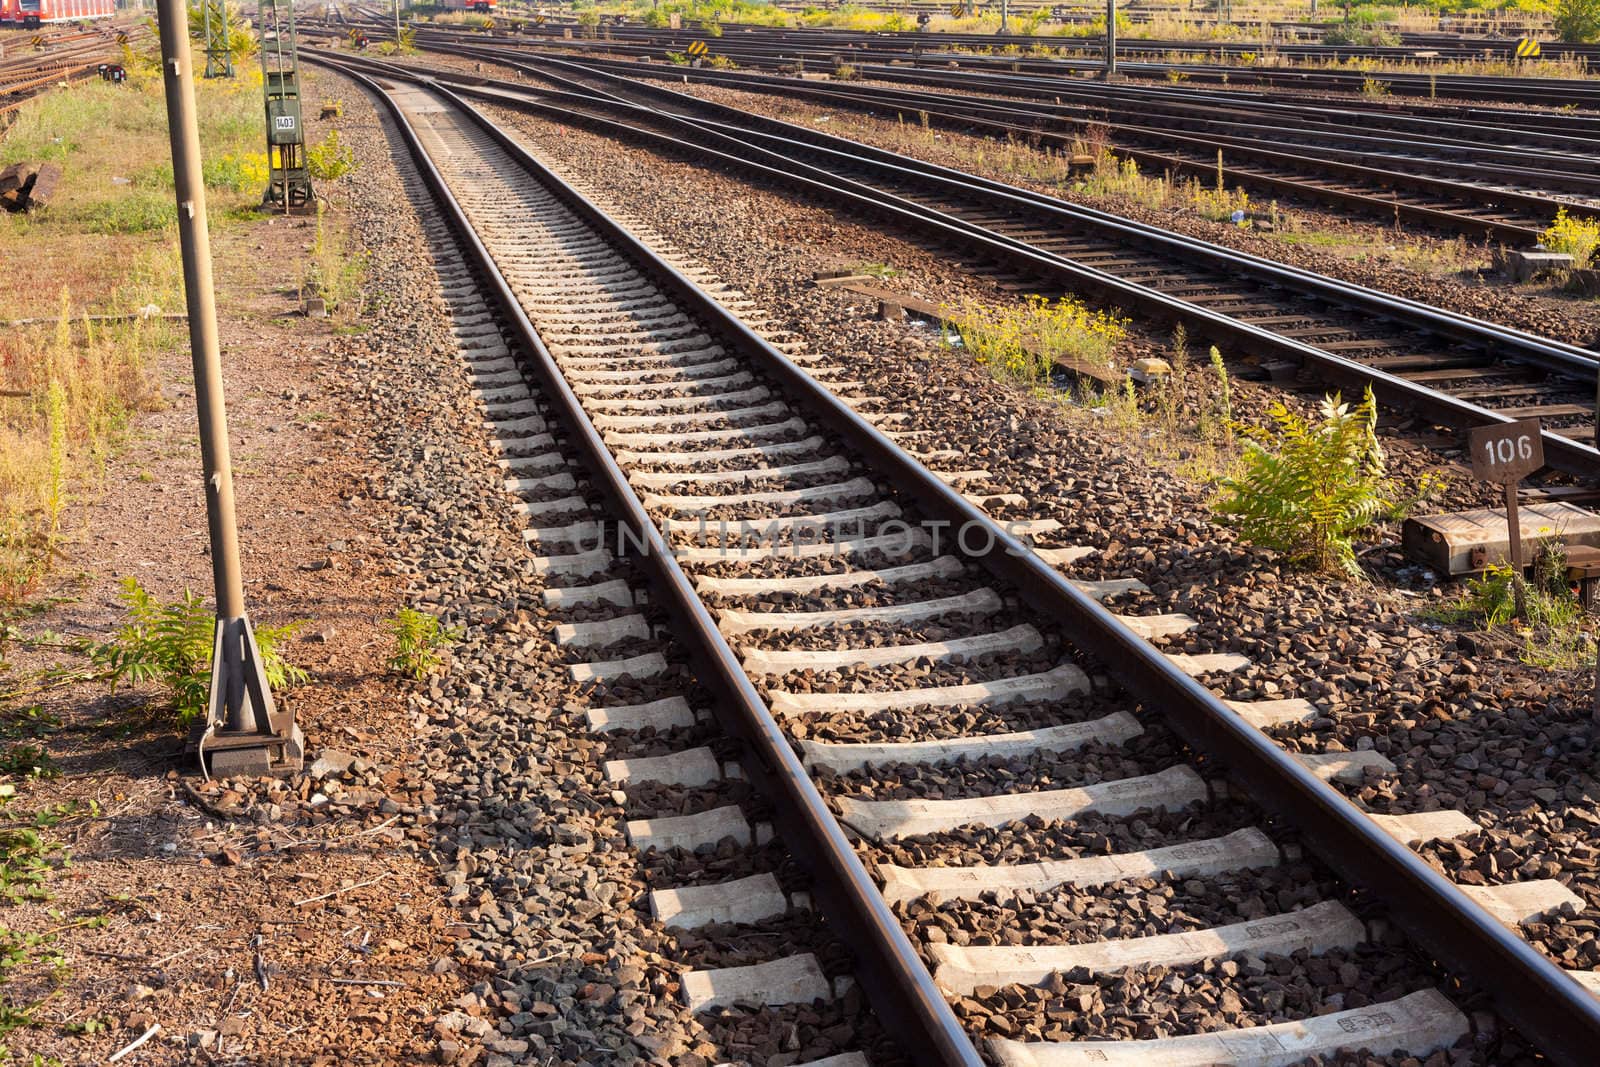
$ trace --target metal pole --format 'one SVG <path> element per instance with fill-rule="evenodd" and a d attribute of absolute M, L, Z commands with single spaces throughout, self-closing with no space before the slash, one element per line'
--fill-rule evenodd
<path fill-rule="evenodd" d="M 1517 497 L 1518 485 L 1517 481 L 1508 481 L 1504 488 L 1507 511 L 1508 553 L 1512 569 L 1512 582 L 1515 610 L 1518 617 L 1526 618 L 1526 609 L 1524 590 L 1524 562 L 1521 539 Z"/>
<path fill-rule="evenodd" d="M 999 32 L 1002 36 L 1010 34 L 1008 18 L 1008 0 L 1000 0 L 1000 6 L 1001 22 Z"/>
<path fill-rule="evenodd" d="M 399 56 L 401 47 L 401 19 L 400 0 L 395 0 L 394 5 L 395 27 L 395 55 Z"/>
<path fill-rule="evenodd" d="M 209 712 L 203 735 L 195 741 L 203 766 L 208 743 L 214 742 L 213 768 L 220 773 L 267 772 L 299 769 L 304 748 L 292 714 L 277 714 L 260 665 L 260 656 L 246 616 L 240 565 L 205 198 L 185 0 L 158 0 L 165 94 L 171 144 L 207 511 L 208 528 L 217 610 Z"/>
<path fill-rule="evenodd" d="M 1105 79 L 1110 82 L 1116 75 L 1116 0 L 1107 0 L 1107 10 Z"/>

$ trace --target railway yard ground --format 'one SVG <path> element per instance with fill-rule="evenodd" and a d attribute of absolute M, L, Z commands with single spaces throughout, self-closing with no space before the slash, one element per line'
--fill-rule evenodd
<path fill-rule="evenodd" d="M 631 27 L 614 42 L 422 24 L 404 56 L 349 47 L 350 25 L 388 33 L 378 12 L 303 19 L 299 79 L 319 207 L 293 216 L 258 206 L 266 179 L 259 74 L 196 82 L 245 596 L 278 701 L 304 733 L 304 764 L 281 775 L 204 774 L 185 740 L 204 710 L 212 646 L 211 555 L 161 73 L 153 38 L 129 42 L 126 82 L 86 79 L 18 101 L 0 121 L 0 163 L 59 167 L 49 205 L 0 217 L 0 1064 L 258 1064 L 1077 1065 L 1490 1067 L 1585 1063 L 1600 1033 L 1600 729 L 1595 618 L 1579 594 L 1600 535 L 1596 402 L 1600 228 L 1600 81 L 1556 80 L 1530 103 L 1510 78 L 1459 74 L 1436 98 L 1134 75 L 1100 92 L 1080 74 L 899 61 L 895 38 L 861 35 L 854 69 L 798 76 L 781 33 L 713 44 L 733 66 L 680 64 L 675 32 Z M 1533 416 L 1546 462 L 1522 487 L 1527 579 L 1488 557 L 1455 576 L 1402 543 L 1408 519 L 1505 508 L 1502 490 L 1473 476 L 1468 430 Z M 1537 239 L 1573 249 L 1574 259 L 1514 276 Z"/>

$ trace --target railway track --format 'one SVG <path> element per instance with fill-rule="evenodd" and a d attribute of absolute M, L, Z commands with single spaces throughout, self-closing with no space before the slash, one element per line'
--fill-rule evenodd
<path fill-rule="evenodd" d="M 1110 151 L 1152 172 L 1216 179 L 1272 196 L 1284 196 L 1516 245 L 1532 246 L 1560 208 L 1578 217 L 1600 217 L 1600 173 L 1592 154 L 1600 144 L 1593 131 L 1580 128 L 1559 132 L 1518 129 L 1505 116 L 1443 121 L 1349 108 L 1343 112 L 1194 92 L 1134 87 L 1066 85 L 1041 79 L 869 67 L 857 74 L 877 81 L 910 83 L 918 88 L 905 90 L 706 69 L 585 59 L 583 66 L 628 77 L 700 83 L 783 97 L 1019 140 L 1067 152 L 1091 140 L 1107 140 Z M 425 41 L 429 48 L 467 58 L 524 64 L 562 56 Z M 976 96 L 976 87 L 1006 95 Z"/>
<path fill-rule="evenodd" d="M 1594 447 L 1593 384 L 1598 363 L 1593 352 L 1304 271 L 993 181 L 561 61 L 523 68 L 555 88 L 544 90 L 441 71 L 433 76 L 470 96 L 646 143 L 652 148 L 727 166 L 890 223 L 962 256 L 975 268 L 997 273 L 1018 291 L 1075 293 L 1151 320 L 1182 323 L 1192 337 L 1202 337 L 1250 357 L 1277 377 L 1303 376 L 1325 387 L 1372 388 L 1380 401 L 1438 425 L 1460 429 L 1536 415 L 1545 420 L 1545 446 L 1551 469 L 1584 478 L 1600 472 Z"/>
<path fill-rule="evenodd" d="M 1237 657 L 1169 657 L 1148 640 L 1189 626 L 1181 616 L 1112 616 L 1095 602 L 1117 590 L 1071 582 L 1060 572 L 1083 552 L 1051 542 L 1051 524 L 1007 519 L 1027 504 L 987 489 L 988 472 L 950 469 L 957 457 L 912 441 L 915 455 L 851 409 L 868 401 L 850 381 L 820 383 L 803 369 L 814 356 L 780 352 L 703 289 L 551 172 L 447 87 L 374 64 L 339 64 L 386 105 L 464 255 L 446 274 L 463 348 L 507 475 L 508 504 L 526 517 L 535 570 L 550 577 L 546 602 L 571 613 L 554 638 L 574 650 L 573 678 L 594 680 L 589 728 L 649 754 L 607 765 L 632 804 L 662 784 L 693 793 L 685 811 L 639 811 L 629 837 L 644 852 L 757 839 L 746 810 L 721 802 L 730 756 L 770 805 L 776 830 L 809 873 L 819 910 L 856 956 L 857 972 L 888 1035 L 917 1063 L 1004 1063 L 1148 1062 L 1160 1034 L 1192 1062 L 1289 1063 L 1317 1052 L 1358 1046 L 1420 1055 L 1469 1040 L 1470 1024 L 1437 973 L 1372 927 L 1377 901 L 1460 980 L 1491 979 L 1499 1008 L 1559 1062 L 1581 1063 L 1600 1030 L 1600 1004 L 1502 924 L 1552 907 L 1551 885 L 1462 892 L 1420 861 L 1404 843 L 1462 833 L 1472 821 L 1452 812 L 1381 821 L 1359 812 L 1328 783 L 1382 770 L 1373 753 L 1292 757 L 1258 728 L 1308 714 L 1302 701 L 1222 705 L 1201 683 L 1240 666 Z M 650 905 L 664 926 L 770 928 L 794 907 L 793 888 L 760 870 L 733 880 L 658 890 Z M 782 947 L 750 967 L 686 974 L 680 989 L 688 1004 L 822 1002 L 838 993 L 837 977 Z M 1114 919 L 1021 943 L 983 933 L 1006 901 L 1048 902 L 1063 916 L 1092 887 Z M 1172 904 L 1156 916 L 1110 906 L 1116 886 L 1147 874 Z M 659 650 L 662 629 L 682 646 L 709 702 L 671 688 L 685 679 Z M 1136 984 L 1145 1015 L 1094 1009 L 1111 982 Z M 677 747 L 707 709 L 735 741 Z M 1297 853 L 1295 829 L 1346 881 Z M 650 582 L 648 592 L 617 576 L 623 561 Z M 922 937 L 930 927 L 967 929 L 981 936 Z"/>
<path fill-rule="evenodd" d="M 1335 45 L 1312 39 L 1326 31 L 1327 23 L 1273 23 L 1268 39 L 1192 40 L 1123 36 L 1118 41 L 1118 58 L 1185 56 L 1206 61 L 1250 62 L 1250 57 L 1270 57 L 1312 63 L 1389 60 L 1421 67 L 1451 61 L 1514 60 L 1518 37 L 1401 31 L 1397 45 Z M 883 42 L 974 51 L 1011 48 L 1034 52 L 1103 52 L 1103 34 L 1073 37 L 1051 34 L 999 34 L 976 32 L 854 31 L 820 27 L 791 30 L 731 23 L 723 25 L 726 33 L 760 32 L 787 41 L 850 46 L 869 36 Z M 1600 57 L 1600 45 L 1557 42 L 1545 31 L 1530 34 L 1543 41 L 1543 57 L 1592 61 Z M 541 23 L 510 14 L 501 21 L 536 34 L 582 33 L 577 22 L 550 18 Z M 1055 19 L 1056 24 L 1087 24 L 1103 19 L 1103 8 L 1093 6 Z M 950 8 L 940 3 L 893 8 L 895 12 L 946 15 Z M 1123 7 L 1121 13 L 1136 25 L 1152 20 L 1152 13 L 1141 6 Z M 1207 12 L 1187 10 L 1170 14 L 1200 25 L 1215 19 Z M 646 28 L 636 24 L 608 27 L 614 35 L 645 32 Z M 1019 20 L 1025 17 L 1026 9 L 1018 5 L 1011 14 Z M 1260 21 L 1240 19 L 1238 25 L 1260 26 Z"/>
<path fill-rule="evenodd" d="M 30 48 L 0 59 L 0 121 L 5 121 L 30 98 L 57 86 L 83 80 L 96 75 L 98 64 L 120 56 L 120 48 L 114 32 L 94 30 L 43 35 L 44 47 L 39 49 Z M 121 32 L 128 32 L 131 39 L 146 31 L 141 28 L 129 27 Z M 32 40 L 18 36 L 17 40 Z"/>
<path fill-rule="evenodd" d="M 827 30 L 791 30 L 738 25 L 715 39 L 717 52 L 745 65 L 802 61 L 814 69 L 826 69 L 838 64 L 897 64 L 934 70 L 955 63 L 963 68 L 994 73 L 1019 73 L 1065 79 L 1096 75 L 1103 64 L 1103 40 L 902 33 L 869 33 Z M 1239 87 L 1259 86 L 1291 91 L 1362 93 L 1371 81 L 1380 81 L 1386 96 L 1428 99 L 1452 98 L 1591 110 L 1600 107 L 1600 84 L 1588 79 L 1530 78 L 1389 71 L 1376 74 L 1363 70 L 1330 70 L 1266 64 L 1234 65 L 1200 62 L 1134 60 L 1119 42 L 1118 72 L 1128 79 L 1166 81 L 1178 78 L 1195 85 Z M 673 31 L 627 26 L 606 28 L 606 39 L 563 38 L 572 27 L 523 25 L 521 36 L 539 38 L 556 47 L 660 59 L 707 35 L 694 29 Z M 1027 54 L 1034 47 L 1053 55 Z"/>

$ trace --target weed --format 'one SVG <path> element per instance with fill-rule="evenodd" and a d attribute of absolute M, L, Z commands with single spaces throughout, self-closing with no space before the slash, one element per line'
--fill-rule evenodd
<path fill-rule="evenodd" d="M 257 190 L 266 185 L 270 176 L 270 170 L 265 152 L 245 152 L 227 153 L 215 158 L 207 157 L 202 163 L 203 179 L 208 188 L 228 190 L 235 193 Z"/>
<path fill-rule="evenodd" d="M 112 1021 L 106 1017 L 92 1016 L 81 1021 L 75 1021 L 66 1023 L 63 1028 L 68 1034 L 90 1036 L 108 1030 Z"/>
<path fill-rule="evenodd" d="M 1600 249 L 1600 220 L 1576 218 L 1569 215 L 1566 208 L 1562 207 L 1558 211 L 1554 221 L 1540 236 L 1540 242 L 1550 251 L 1572 255 L 1574 268 L 1583 269 L 1593 264 Z"/>
<path fill-rule="evenodd" d="M 1542 545 L 1533 563 L 1534 579 L 1530 582 L 1508 565 L 1494 565 L 1466 581 L 1462 595 L 1454 602 L 1423 613 L 1432 620 L 1455 624 L 1479 625 L 1487 629 L 1509 627 L 1516 640 L 1522 662 L 1549 669 L 1575 669 L 1589 666 L 1595 658 L 1595 641 L 1582 628 L 1583 610 L 1566 583 L 1566 553 L 1560 543 L 1548 542 Z"/>
<path fill-rule="evenodd" d="M 347 254 L 345 233 L 327 222 L 324 209 L 319 200 L 315 234 L 311 253 L 307 261 L 302 281 L 302 293 L 321 298 L 330 314 L 359 298 L 365 267 L 365 257 Z"/>
<path fill-rule="evenodd" d="M 356 164 L 352 149 L 342 143 L 336 129 L 330 131 L 324 140 L 307 148 L 307 168 L 313 178 L 325 181 L 336 180 L 355 168 Z"/>
<path fill-rule="evenodd" d="M 1235 442 L 1235 435 L 1233 413 L 1231 401 L 1231 381 L 1222 356 L 1216 345 L 1209 348 L 1209 360 L 1218 380 L 1218 386 L 1215 395 L 1214 420 L 1211 425 L 1218 427 L 1226 447 L 1231 451 Z M 1205 429 L 1204 416 L 1201 429 Z"/>
<path fill-rule="evenodd" d="M 0 739 L 9 740 L 42 738 L 62 724 L 59 717 L 45 711 L 38 704 L 19 709 L 0 711 Z"/>
<path fill-rule="evenodd" d="M 1400 523 L 1419 510 L 1431 504 L 1442 496 L 1449 486 L 1449 479 L 1444 475 L 1436 472 L 1428 471 L 1419 476 L 1414 491 L 1408 496 L 1391 501 L 1384 515 L 1385 520 L 1392 523 Z"/>
<path fill-rule="evenodd" d="M 67 858 L 61 845 L 46 839 L 32 826 L 0 828 L 0 903 L 11 905 L 27 901 L 46 901 L 50 896 L 46 883 L 50 874 L 67 864 Z M 3 934 L 0 934 L 0 976 L 8 969 L 8 954 L 3 944 Z"/>
<path fill-rule="evenodd" d="M 11 745 L 0 753 L 0 775 L 25 779 L 52 779 L 60 776 L 60 767 L 41 745 L 20 743 Z"/>
<path fill-rule="evenodd" d="M 459 634 L 442 625 L 438 618 L 411 608 L 401 608 L 387 625 L 395 640 L 395 649 L 388 662 L 390 670 L 419 681 L 443 663 L 442 651 L 457 640 Z"/>
<path fill-rule="evenodd" d="M 103 668 L 113 689 L 120 684 L 157 683 L 164 691 L 164 704 L 184 726 L 204 715 L 208 702 L 216 617 L 199 596 L 187 590 L 179 600 L 162 605 L 132 577 L 123 579 L 121 597 L 127 609 L 127 619 L 113 640 L 93 647 L 90 659 Z M 306 680 L 307 672 L 285 659 L 280 647 L 301 624 L 255 627 L 254 632 L 265 676 L 273 690 Z"/>
<path fill-rule="evenodd" d="M 1247 441 L 1242 474 L 1222 480 L 1224 495 L 1215 506 L 1218 512 L 1237 521 L 1246 540 L 1286 552 L 1292 560 L 1320 571 L 1359 575 L 1352 539 L 1381 516 L 1387 504 L 1383 454 L 1375 436 L 1376 404 L 1369 389 L 1360 404 L 1352 408 L 1336 394 L 1323 398 L 1320 421 L 1315 423 L 1277 403 L 1268 411 L 1272 429 L 1237 425 Z"/>
<path fill-rule="evenodd" d="M 1384 99 L 1390 95 L 1390 88 L 1388 83 L 1369 76 L 1364 78 L 1360 91 L 1362 95 L 1371 99 Z"/>
<path fill-rule="evenodd" d="M 1066 296 L 1054 302 L 1032 294 L 1020 305 L 997 307 L 971 302 L 947 317 L 964 348 L 999 377 L 1026 385 L 1048 380 L 1056 364 L 1081 363 L 1109 368 L 1114 349 L 1126 333 L 1127 321 L 1112 314 L 1090 310 L 1084 303 Z"/>
<path fill-rule="evenodd" d="M 1331 45 L 1355 45 L 1368 47 L 1391 46 L 1399 45 L 1399 37 L 1389 30 L 1379 27 L 1352 22 L 1341 25 L 1329 26 L 1324 32 L 1324 42 Z"/>

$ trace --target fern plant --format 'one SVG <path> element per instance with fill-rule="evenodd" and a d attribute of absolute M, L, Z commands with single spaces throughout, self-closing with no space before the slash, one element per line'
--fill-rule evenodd
<path fill-rule="evenodd" d="M 1369 388 L 1360 404 L 1352 407 L 1335 394 L 1322 399 L 1320 421 L 1314 422 L 1277 403 L 1269 411 L 1270 429 L 1236 425 L 1246 444 L 1242 473 L 1222 480 L 1223 494 L 1215 509 L 1236 521 L 1247 541 L 1286 552 L 1294 562 L 1330 573 L 1359 574 L 1352 538 L 1372 524 L 1388 505 L 1383 453 L 1375 435 L 1376 405 Z"/>
<path fill-rule="evenodd" d="M 127 620 L 112 641 L 96 647 L 91 656 L 105 671 L 114 691 L 119 684 L 157 684 L 165 690 L 166 703 L 183 726 L 204 715 L 208 705 L 216 617 L 200 597 L 187 589 L 178 601 L 161 604 L 133 577 L 124 578 L 121 597 L 127 609 Z M 254 632 L 265 678 L 272 689 L 305 681 L 308 673 L 285 658 L 280 647 L 299 626 L 298 622 L 284 625 L 256 627 Z"/>

